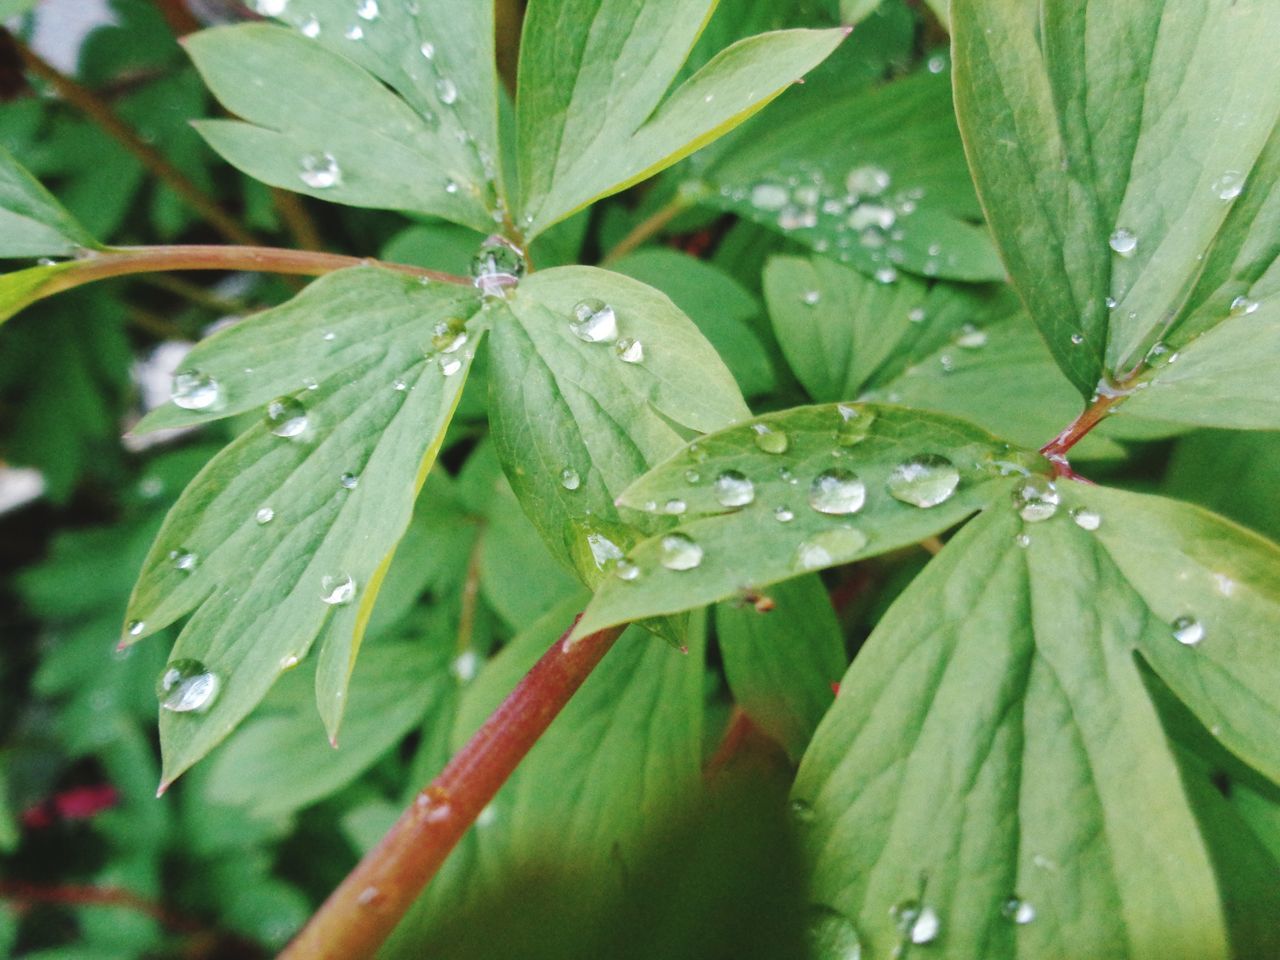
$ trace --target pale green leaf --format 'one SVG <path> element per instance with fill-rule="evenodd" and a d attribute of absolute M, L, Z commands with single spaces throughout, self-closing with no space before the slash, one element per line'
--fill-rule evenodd
<path fill-rule="evenodd" d="M 626 0 L 534 0 L 525 18 L 518 78 L 518 148 L 524 229 L 530 237 L 588 204 L 660 171 L 743 121 L 828 56 L 844 36 L 843 30 L 773 32 L 739 41 L 723 51 L 667 96 L 668 90 L 715 6 L 714 0 L 656 0 L 639 5 Z"/>
<path fill-rule="evenodd" d="M 97 247 L 97 243 L 37 180 L 28 173 L 7 150 L 0 146 L 0 258 L 69 256 L 84 248 Z"/>
<path fill-rule="evenodd" d="M 911 922 L 900 926 L 890 909 L 916 898 L 938 918 L 936 933 L 919 952 L 942 958 L 1108 957 L 1159 960 L 1224 960 L 1229 954 L 1213 871 L 1168 743 L 1133 654 L 1159 643 L 1192 660 L 1201 653 L 1174 642 L 1165 623 L 1156 622 L 1095 537 L 1063 516 L 1027 525 L 1010 509 L 992 509 L 959 533 L 892 607 L 854 662 L 803 763 L 794 790 L 813 864 L 812 897 L 850 918 L 870 956 L 884 956 L 910 940 Z M 1006 914 L 1012 896 L 1028 904 L 1033 918 L 1019 924 Z M 1124 516 L 1105 513 L 1101 528 L 1124 536 Z M 1083 488 L 1078 497 L 1088 503 L 1096 489 Z"/>
<path fill-rule="evenodd" d="M 463 126 L 464 118 L 442 101 L 434 80 L 437 67 L 405 39 L 408 25 L 394 35 L 399 61 L 383 60 L 391 53 L 373 54 L 365 66 L 296 32 L 262 23 L 204 30 L 187 40 L 187 48 L 210 89 L 228 110 L 247 121 L 207 120 L 197 126 L 216 151 L 246 173 L 271 185 L 350 205 L 414 211 L 434 215 L 483 231 L 492 229 L 498 204 L 494 154 L 473 137 L 489 135 Z M 359 19 L 352 8 L 348 23 L 370 34 L 390 29 L 390 24 Z M 409 18 L 401 5 L 385 4 L 390 16 Z M 355 46 L 366 42 L 343 39 L 334 43 Z M 383 81 L 397 83 L 398 97 Z M 381 65 L 377 74 L 367 72 L 374 62 Z M 430 11 L 440 5 L 421 4 Z"/>
<path fill-rule="evenodd" d="M 156 540 L 131 599 L 128 619 L 144 624 L 124 638 L 131 643 L 190 613 L 171 656 L 196 659 L 221 677 L 221 691 L 205 714 L 164 712 L 160 721 L 167 782 L 219 743 L 258 702 L 280 672 L 321 638 L 316 686 L 320 711 L 331 736 L 336 736 L 353 662 L 379 586 L 465 381 L 474 342 L 459 346 L 454 353 L 437 353 L 432 333 L 437 324 L 459 324 L 477 311 L 478 299 L 470 288 L 431 284 L 375 268 L 358 268 L 322 278 L 289 303 L 251 318 L 199 345 L 186 360 L 188 372 L 216 381 L 218 401 L 205 410 L 161 407 L 139 429 L 186 425 L 263 408 L 277 397 L 293 398 L 306 413 L 305 429 L 292 437 L 276 435 L 264 418 L 212 460 L 177 502 Z M 329 605 L 321 600 L 337 579 L 350 576 L 356 589 L 352 603 Z M 184 570 L 174 560 L 185 554 L 195 555 L 194 565 Z"/>
<path fill-rule="evenodd" d="M 39 0 L 0 0 L 0 21 L 4 21 L 25 13 L 35 7 Z"/>
<path fill-rule="evenodd" d="M 637 573 L 630 581 L 616 575 L 631 573 L 626 564 L 614 564 L 574 632 L 576 636 L 646 616 L 672 613 L 763 588 L 793 576 L 897 549 L 948 529 L 999 496 L 1009 485 L 1002 472 L 1036 462 L 977 428 L 951 418 L 893 407 L 829 405 L 786 410 L 697 440 L 629 487 L 618 501 L 629 509 L 668 512 L 673 499 L 683 505 L 687 519 L 678 530 L 701 550 L 697 565 L 683 569 L 667 567 L 666 533 L 639 543 L 629 554 Z M 952 491 L 927 508 L 892 497 L 887 485 L 894 470 L 910 458 L 926 453 L 947 459 L 957 472 Z M 849 472 L 864 486 L 865 501 L 853 512 L 828 513 L 811 506 L 813 487 L 827 471 Z M 751 502 L 736 511 L 722 503 L 721 476 L 734 470 L 751 483 Z"/>
<path fill-rule="evenodd" d="M 952 7 L 957 112 L 984 205 L 1011 276 L 1063 370 L 1086 397 L 1102 377 L 1129 380 L 1158 343 L 1172 351 L 1226 316 L 1232 297 L 1243 294 L 1275 260 L 1274 235 L 1280 204 L 1272 195 L 1280 164 L 1276 125 L 1280 112 L 1280 64 L 1271 53 L 1280 41 L 1280 22 L 1268 0 L 1174 0 L 1159 4 L 1020 4 L 988 0 L 956 0 Z M 1180 403 L 1148 403 L 1142 412 L 1168 420 Z M 1240 400 L 1250 396 L 1248 376 Z"/>

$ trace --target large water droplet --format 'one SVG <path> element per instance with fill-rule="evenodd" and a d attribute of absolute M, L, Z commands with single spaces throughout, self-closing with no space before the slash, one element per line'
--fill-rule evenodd
<path fill-rule="evenodd" d="M 1037 915 L 1033 904 L 1015 895 L 1006 899 L 1001 908 L 1002 915 L 1007 919 L 1018 925 L 1024 925 L 1033 921 Z"/>
<path fill-rule="evenodd" d="M 1206 634 L 1203 624 L 1193 616 L 1188 614 L 1177 617 L 1171 624 L 1172 633 L 1175 640 L 1186 646 L 1194 646 L 1200 643 Z"/>
<path fill-rule="evenodd" d="M 571 331 L 580 339 L 586 342 L 611 342 L 617 339 L 618 333 L 615 310 L 604 301 L 594 298 L 588 298 L 578 302 L 572 310 L 573 318 L 570 324 Z"/>
<path fill-rule="evenodd" d="M 526 271 L 526 262 L 522 251 L 500 236 L 491 234 L 481 246 L 471 261 L 471 274 L 475 285 L 486 296 L 501 296 L 507 288 L 515 286 Z"/>
<path fill-rule="evenodd" d="M 960 481 L 959 471 L 949 459 L 937 454 L 925 453 L 914 456 L 895 467 L 886 484 L 888 491 L 895 499 L 918 507 L 931 508 L 948 500 L 954 493 Z"/>
<path fill-rule="evenodd" d="M 330 152 L 306 154 L 301 160 L 301 169 L 298 176 L 305 185 L 314 189 L 327 189 L 342 184 L 342 172 L 339 163 Z"/>
<path fill-rule="evenodd" d="M 220 401 L 220 390 L 217 381 L 210 375 L 197 370 L 188 370 L 174 374 L 171 396 L 173 403 L 181 408 L 191 410 L 206 410 L 212 408 Z"/>
<path fill-rule="evenodd" d="M 846 916 L 827 907 L 819 906 L 811 909 L 807 935 L 810 949 L 809 956 L 815 960 L 860 960 L 863 951 L 856 928 Z"/>
<path fill-rule="evenodd" d="M 1070 511 L 1070 516 L 1077 526 L 1087 531 L 1094 531 L 1100 528 L 1102 520 L 1101 515 L 1085 508 L 1075 508 Z"/>
<path fill-rule="evenodd" d="M 728 507 L 739 507 L 748 505 L 754 500 L 755 494 L 753 482 L 740 472 L 735 470 L 727 470 L 720 473 L 716 478 L 713 484 L 713 488 L 716 499 L 722 505 Z"/>
<path fill-rule="evenodd" d="M 778 455 L 783 454 L 789 449 L 789 439 L 786 433 L 780 430 L 776 430 L 763 423 L 755 423 L 751 428 L 754 433 L 754 441 L 757 448 L 766 454 Z"/>
<path fill-rule="evenodd" d="M 198 565 L 199 561 L 198 555 L 182 546 L 169 552 L 169 559 L 175 569 L 188 574 L 194 571 Z"/>
<path fill-rule="evenodd" d="M 345 575 L 324 575 L 321 580 L 321 598 L 324 603 L 331 605 L 343 605 L 348 604 L 354 599 L 356 591 L 356 585 L 351 576 Z"/>
<path fill-rule="evenodd" d="M 441 103 L 446 106 L 450 106 L 456 103 L 458 98 L 458 91 L 454 82 L 448 78 L 442 77 L 437 80 L 435 87 L 437 96 Z"/>
<path fill-rule="evenodd" d="M 677 532 L 662 537 L 660 562 L 668 569 L 675 571 L 686 571 L 697 567 L 703 560 L 703 548 L 688 536 Z"/>
<path fill-rule="evenodd" d="M 842 515 L 855 513 L 862 508 L 866 497 L 866 489 L 864 484 L 853 471 L 836 468 L 831 468 L 817 475 L 811 483 L 808 498 L 811 507 L 818 512 L 831 515 Z"/>
<path fill-rule="evenodd" d="M 162 708 L 174 712 L 205 712 L 213 705 L 220 688 L 220 679 L 216 674 L 208 670 L 202 662 L 192 659 L 178 659 L 169 663 L 159 675 L 156 685 L 156 694 Z"/>
<path fill-rule="evenodd" d="M 799 545 L 795 559 L 797 570 L 813 570 L 820 569 L 850 560 L 867 545 L 868 539 L 863 532 L 852 527 L 837 527 L 820 532 Z"/>
<path fill-rule="evenodd" d="M 560 477 L 560 481 L 563 488 L 569 491 L 574 491 L 580 488 L 581 482 L 581 478 L 577 471 L 570 467 L 566 467 L 561 472 Z"/>
<path fill-rule="evenodd" d="M 285 396 L 271 401 L 266 408 L 265 420 L 272 434 L 286 438 L 295 438 L 303 434 L 307 428 L 309 421 L 305 407 L 297 398 Z"/>
<path fill-rule="evenodd" d="M 624 337 L 617 340 L 615 347 L 616 354 L 621 361 L 632 364 L 638 364 L 644 360 L 644 349 L 642 344 L 639 340 L 628 337 Z"/>
<path fill-rule="evenodd" d="M 1055 515 L 1060 501 L 1060 497 L 1054 483 L 1046 477 L 1032 476 L 1021 482 L 1012 494 L 1015 508 L 1023 519 L 1030 522 L 1038 522 L 1046 520 Z"/>
<path fill-rule="evenodd" d="M 1112 250 L 1123 257 L 1131 257 L 1136 250 L 1138 239 L 1134 233 L 1124 228 L 1118 228 L 1109 236 L 1109 244 Z"/>

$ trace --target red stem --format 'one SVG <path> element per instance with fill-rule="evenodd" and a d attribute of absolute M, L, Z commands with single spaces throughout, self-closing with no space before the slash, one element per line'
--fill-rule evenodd
<path fill-rule="evenodd" d="M 568 646 L 569 630 L 557 640 L 440 774 L 426 787 L 374 849 L 368 852 L 281 955 L 281 960 L 357 960 L 372 957 L 477 817 L 620 635 L 624 627 L 613 627 L 588 636 Z"/>
<path fill-rule="evenodd" d="M 1124 398 L 1123 393 L 1106 396 L 1099 396 L 1052 440 L 1040 449 L 1040 453 L 1052 462 L 1056 476 L 1089 482 L 1070 468 L 1067 458 L 1067 453 L 1108 415 L 1113 407 Z"/>
<path fill-rule="evenodd" d="M 120 907 L 144 914 L 179 932 L 200 932 L 204 926 L 196 920 L 173 913 L 163 906 L 125 889 L 79 885 L 62 885 L 44 886 L 18 881 L 0 880 L 0 899 L 9 900 L 19 903 L 42 903 L 66 905 L 91 905 Z"/>

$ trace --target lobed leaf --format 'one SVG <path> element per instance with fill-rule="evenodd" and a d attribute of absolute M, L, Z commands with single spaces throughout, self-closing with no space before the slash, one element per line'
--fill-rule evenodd
<path fill-rule="evenodd" d="M 0 146 L 0 258 L 72 256 L 81 249 L 98 247 L 98 243 L 8 151 Z"/>
<path fill-rule="evenodd" d="M 129 603 L 130 643 L 192 613 L 173 648 L 174 659 L 196 659 L 221 678 L 221 691 L 205 713 L 164 713 L 160 719 L 165 781 L 170 781 L 225 737 L 260 700 L 279 674 L 321 640 L 315 683 L 320 712 L 333 739 L 343 714 L 348 678 L 383 575 L 467 378 L 473 345 L 458 341 L 462 321 L 475 315 L 479 300 L 470 288 L 423 285 L 411 277 L 372 268 L 357 268 L 324 277 L 291 301 L 210 338 L 190 353 L 188 373 L 207 391 L 210 377 L 217 396 L 205 410 L 168 407 L 151 413 L 139 430 L 190 424 L 257 409 L 282 396 L 288 416 L 258 422 L 211 461 L 189 486 L 165 520 Z M 350 602 L 329 604 L 321 600 L 349 576 L 354 588 Z M 454 331 L 444 354 L 432 331 L 438 323 Z"/>

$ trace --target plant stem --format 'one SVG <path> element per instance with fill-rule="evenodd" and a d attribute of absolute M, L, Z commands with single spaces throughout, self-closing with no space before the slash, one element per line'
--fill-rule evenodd
<path fill-rule="evenodd" d="M 0 899 L 23 903 L 40 903 L 70 905 L 91 905 L 120 907 L 146 915 L 172 929 L 181 932 L 194 932 L 202 930 L 203 926 L 199 921 L 173 913 L 162 905 L 130 891 L 121 888 L 78 885 L 43 886 L 20 881 L 0 880 Z"/>
<path fill-rule="evenodd" d="M 281 960 L 357 960 L 373 955 L 444 862 L 461 837 L 625 629 L 617 626 L 588 636 L 567 646 L 568 631 L 556 641 L 436 779 L 419 793 L 414 802 L 372 851 L 355 867 L 281 955 Z"/>
<path fill-rule="evenodd" d="M 673 199 L 636 225 L 608 253 L 600 262 L 600 266 L 608 266 L 632 252 L 663 230 L 675 217 L 688 208 L 689 204 L 683 196 L 677 195 Z"/>
<path fill-rule="evenodd" d="M 305 250 L 318 251 L 323 249 L 323 242 L 318 229 L 301 196 L 290 191 L 272 187 L 271 191 L 276 208 L 298 247 Z"/>
<path fill-rule="evenodd" d="M 40 296 L 44 297 L 106 278 L 150 272 L 196 270 L 253 271 L 295 275 L 318 276 L 359 265 L 376 265 L 411 275 L 453 284 L 470 285 L 465 278 L 413 266 L 321 252 L 251 246 L 179 245 L 108 248 L 104 251 L 90 251 L 55 275 L 40 290 Z"/>
<path fill-rule="evenodd" d="M 1111 395 L 1098 397 L 1054 438 L 1040 449 L 1040 453 L 1052 462 L 1056 475 L 1079 480 L 1085 479 L 1072 470 L 1067 460 L 1067 453 L 1082 439 L 1104 419 L 1116 404 L 1124 399 L 1123 392 Z"/>
<path fill-rule="evenodd" d="M 258 242 L 256 237 L 220 206 L 217 201 L 198 186 L 156 149 L 142 139 L 98 94 L 57 70 L 20 41 L 14 41 L 27 70 L 45 81 L 67 102 L 78 109 L 130 152 L 158 179 L 165 183 L 227 239 L 234 243 L 253 245 Z"/>

